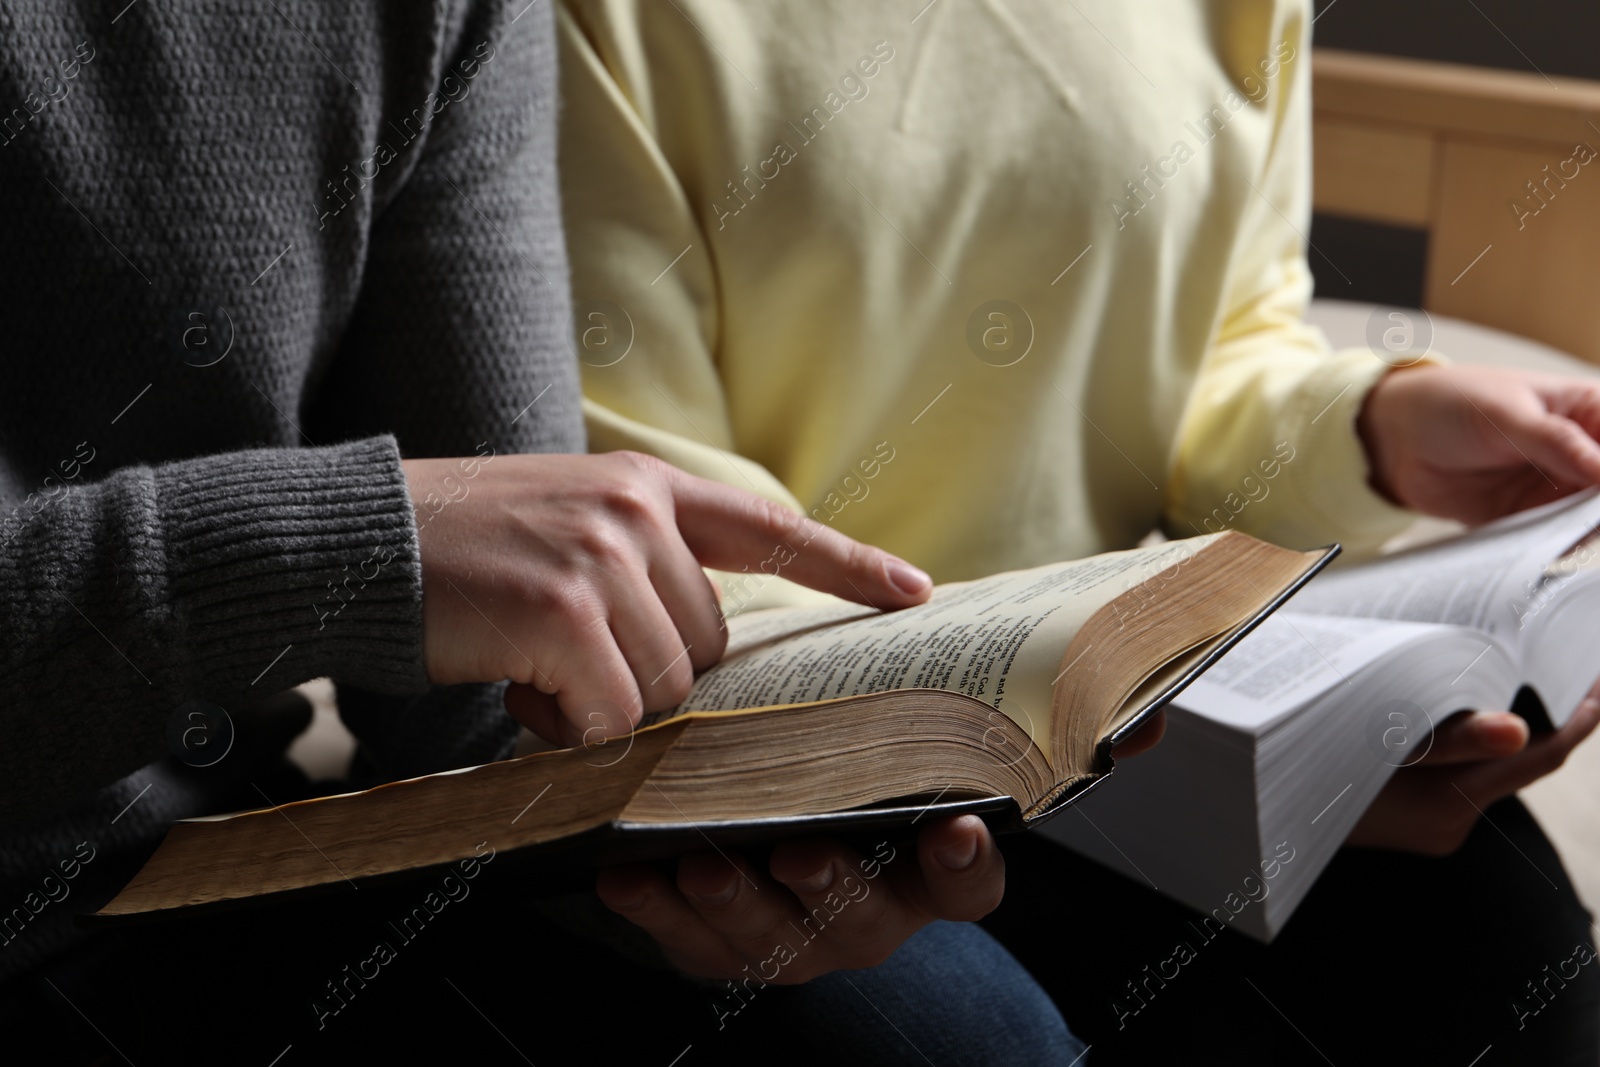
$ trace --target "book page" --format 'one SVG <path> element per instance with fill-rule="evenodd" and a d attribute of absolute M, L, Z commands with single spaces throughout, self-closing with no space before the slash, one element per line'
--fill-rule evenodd
<path fill-rule="evenodd" d="M 1174 704 L 1213 721 L 1253 731 L 1262 730 L 1348 680 L 1405 642 L 1439 629 L 1431 624 L 1397 622 L 1375 623 L 1369 619 L 1309 615 L 1283 610 L 1268 618 L 1174 700 Z"/>
<path fill-rule="evenodd" d="M 1596 571 L 1600 571 L 1600 530 L 1595 530 L 1588 535 L 1546 568 L 1545 575 L 1549 578 L 1563 578 Z"/>
<path fill-rule="evenodd" d="M 730 644 L 724 661 L 702 675 L 679 711 L 718 710 L 806 702 L 905 688 L 936 688 L 962 693 L 992 705 L 1025 729 L 1042 751 L 1048 753 L 1052 686 L 1063 671 L 1060 659 L 1078 630 L 1094 612 L 1128 589 L 1178 567 L 1219 535 L 1206 536 L 939 586 L 927 604 L 885 614 L 852 606 L 768 610 L 739 615 L 729 620 Z M 1094 670 L 1093 648 L 1086 650 L 1077 669 Z"/>
<path fill-rule="evenodd" d="M 1521 620 L 1545 592 L 1546 568 L 1600 525 L 1600 495 L 1590 491 L 1494 523 L 1464 536 L 1319 576 L 1293 598 L 1290 605 L 1295 612 L 1442 623 L 1472 627 L 1516 645 Z"/>

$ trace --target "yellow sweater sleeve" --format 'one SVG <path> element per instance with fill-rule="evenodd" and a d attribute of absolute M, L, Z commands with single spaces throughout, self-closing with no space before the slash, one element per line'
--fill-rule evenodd
<path fill-rule="evenodd" d="M 1303 321 L 1312 286 L 1305 255 L 1310 212 L 1309 139 L 1309 48 L 1302 46 L 1285 66 L 1272 140 L 1261 173 L 1244 177 L 1256 190 L 1240 230 L 1215 338 L 1204 356 L 1177 436 L 1166 487 L 1165 514 L 1168 533 L 1179 537 L 1231 527 L 1287 546 L 1306 547 L 1337 540 L 1356 553 L 1370 550 L 1403 528 L 1416 516 L 1393 505 L 1369 487 L 1366 456 L 1355 426 L 1366 393 L 1391 366 L 1364 348 L 1333 352 L 1320 332 Z"/>

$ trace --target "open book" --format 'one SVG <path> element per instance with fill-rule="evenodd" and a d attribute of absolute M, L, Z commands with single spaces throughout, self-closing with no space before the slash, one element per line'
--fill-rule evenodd
<path fill-rule="evenodd" d="M 1043 832 L 1209 915 L 1215 921 L 1268 941 L 1280 930 L 1394 769 L 1426 752 L 1433 727 L 1460 709 L 1514 709 L 1538 729 L 1565 724 L 1600 672 L 1600 543 L 1592 538 L 1600 519 L 1600 497 L 1590 492 L 1492 524 L 1468 535 L 1322 575 L 1229 653 L 1174 704 L 1163 744 L 1120 769 L 1114 781 Z"/>
<path fill-rule="evenodd" d="M 1320 567 L 1337 549 L 1295 553 L 1232 532 L 941 586 L 926 605 L 885 614 L 852 605 L 750 612 L 732 617 L 726 659 L 699 678 L 684 706 L 600 747 L 562 750 L 270 809 L 175 824 L 146 867 L 98 915 L 105 917 L 164 912 L 414 872 L 480 856 L 480 845 L 521 856 L 530 870 L 662 855 L 788 835 L 906 827 L 928 811 L 977 810 L 1001 829 L 1036 823 L 1109 773 L 1111 745 L 1137 727 Z"/>

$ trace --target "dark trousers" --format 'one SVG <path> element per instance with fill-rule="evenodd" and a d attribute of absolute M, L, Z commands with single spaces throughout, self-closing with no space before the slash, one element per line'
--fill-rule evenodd
<path fill-rule="evenodd" d="M 1082 1051 L 1041 989 L 999 944 L 973 924 L 934 923 L 920 931 L 877 969 L 832 973 L 801 986 L 701 983 L 631 961 L 602 944 L 576 935 L 514 900 L 475 895 L 410 924 L 403 918 L 423 893 L 355 891 L 301 908 L 270 907 L 209 919 L 178 920 L 106 934 L 0 991 L 0 1063 L 69 1065 L 192 1064 L 262 1067 L 369 1064 L 580 1065 L 640 1064 L 644 1067 L 706 1067 L 731 1064 L 921 1067 L 930 1061 L 944 1067 L 1070 1067 Z"/>
<path fill-rule="evenodd" d="M 1587 913 L 1551 844 L 1521 801 L 1511 798 L 1492 806 L 1459 852 L 1441 860 L 1359 848 L 1341 851 L 1272 945 L 1200 925 L 1200 914 L 1035 835 L 1005 841 L 1009 885 L 1003 904 L 984 924 L 1037 976 L 1061 1009 L 1073 1033 L 1092 1046 L 1086 1064 L 1385 1065 L 1593 1065 L 1600 1060 L 1600 970 Z"/>

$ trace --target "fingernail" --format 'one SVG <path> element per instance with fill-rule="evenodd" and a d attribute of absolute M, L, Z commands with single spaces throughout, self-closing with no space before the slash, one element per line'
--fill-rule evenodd
<path fill-rule="evenodd" d="M 891 557 L 885 566 L 890 583 L 901 592 L 912 595 L 919 594 L 933 584 L 930 576 L 921 570 L 901 560 Z"/>
<path fill-rule="evenodd" d="M 697 892 L 693 894 L 699 901 L 710 906 L 723 906 L 733 899 L 738 887 L 737 879 L 727 883 L 724 888 L 710 892 Z"/>
<path fill-rule="evenodd" d="M 968 835 L 962 843 L 949 846 L 935 851 L 935 857 L 947 870 L 960 871 L 971 866 L 975 859 L 978 845 L 976 837 Z"/>
<path fill-rule="evenodd" d="M 785 879 L 785 883 L 793 889 L 809 893 L 818 893 L 824 891 L 832 883 L 834 874 L 833 863 L 827 863 L 819 870 L 800 878 Z"/>
<path fill-rule="evenodd" d="M 1480 727 L 1485 727 L 1497 731 L 1506 727 L 1512 727 L 1523 731 L 1527 731 L 1527 723 L 1522 717 L 1510 712 L 1498 712 L 1496 713 L 1480 713 L 1477 722 Z"/>
<path fill-rule="evenodd" d="M 611 738 L 627 734 L 632 728 L 634 720 L 624 708 L 611 701 L 601 699 L 588 702 L 577 709 L 573 716 L 577 721 L 573 729 L 581 731 L 577 744 L 586 747 L 603 745 Z"/>

